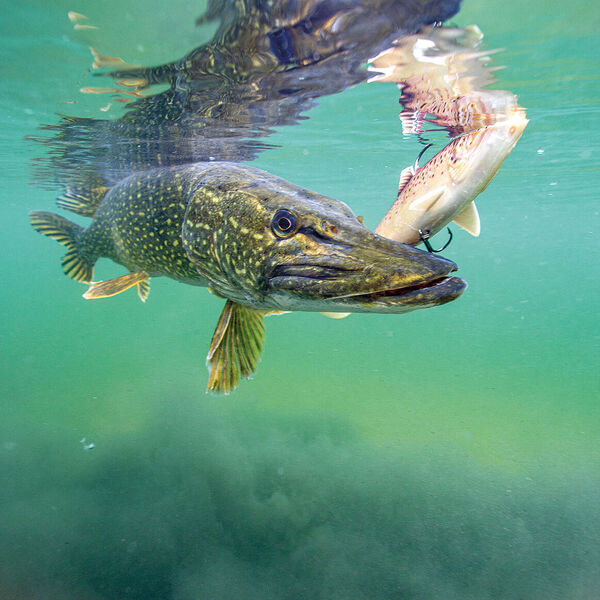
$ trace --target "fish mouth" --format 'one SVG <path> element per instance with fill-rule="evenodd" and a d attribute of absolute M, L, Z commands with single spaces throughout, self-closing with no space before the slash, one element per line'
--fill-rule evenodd
<path fill-rule="evenodd" d="M 372 291 L 365 290 L 368 277 L 363 270 L 309 264 L 281 265 L 275 267 L 269 282 L 271 287 L 280 291 L 285 290 L 300 297 L 305 296 L 307 304 L 299 310 L 309 310 L 337 312 L 392 312 L 397 313 L 444 304 L 457 298 L 468 288 L 465 280 L 448 274 L 455 271 L 457 267 L 453 262 L 443 259 L 445 264 L 444 272 L 424 276 L 416 281 L 399 281 L 400 277 L 392 277 L 389 282 Z M 344 288 L 355 288 L 345 293 L 338 293 Z M 321 296 L 313 299 L 308 296 Z"/>
<path fill-rule="evenodd" d="M 407 308 L 423 308 L 429 306 L 435 306 L 447 303 L 457 298 L 469 287 L 466 281 L 456 276 L 444 276 L 432 280 L 424 281 L 418 284 L 397 288 L 392 288 L 364 294 L 356 294 L 340 297 L 340 300 L 348 299 L 354 303 L 358 302 L 368 309 L 380 308 L 385 309 L 399 304 Z"/>

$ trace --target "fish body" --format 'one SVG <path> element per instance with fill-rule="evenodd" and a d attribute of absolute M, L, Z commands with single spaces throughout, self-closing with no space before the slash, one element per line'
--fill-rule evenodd
<path fill-rule="evenodd" d="M 184 283 L 207 286 L 207 282 L 188 258 L 181 239 L 181 231 L 190 190 L 197 180 L 202 171 L 194 168 L 185 167 L 170 169 L 157 169 L 133 175 L 108 191 L 100 203 L 89 227 L 82 232 L 79 247 L 81 256 L 91 266 L 102 256 L 124 266 L 131 272 L 145 272 L 149 277 L 166 276 Z"/>
<path fill-rule="evenodd" d="M 495 124 L 461 135 L 453 140 L 422 167 L 409 167 L 402 172 L 397 199 L 374 232 L 390 239 L 412 245 L 419 244 L 423 236 L 432 236 L 453 220 L 473 235 L 479 235 L 480 228 L 478 214 L 473 200 L 485 189 L 517 142 L 528 122 L 523 109 L 515 106 L 506 118 Z"/>
<path fill-rule="evenodd" d="M 183 283 L 205 286 L 227 301 L 212 342 L 209 357 L 211 372 L 208 388 L 227 392 L 255 370 L 264 339 L 263 315 L 291 311 L 400 313 L 445 303 L 457 298 L 467 286 L 463 280 L 448 275 L 457 268 L 453 262 L 387 239 L 368 230 L 345 204 L 292 184 L 274 175 L 244 165 L 214 162 L 156 169 L 132 175 L 102 195 L 69 192 L 59 199 L 58 206 L 94 218 L 87 229 L 53 213 L 32 211 L 30 218 L 35 229 L 68 247 L 62 264 L 66 274 L 79 281 L 91 283 L 85 298 L 100 298 L 118 294 L 135 285 L 142 300 L 147 297 L 150 277 L 167 276 Z M 130 273 L 108 281 L 92 282 L 93 266 L 101 256 L 123 265 Z"/>

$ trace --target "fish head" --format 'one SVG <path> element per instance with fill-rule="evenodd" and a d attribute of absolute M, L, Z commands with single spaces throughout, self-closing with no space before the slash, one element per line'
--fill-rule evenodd
<path fill-rule="evenodd" d="M 312 192 L 253 168 L 228 165 L 227 171 L 236 170 L 235 187 L 225 188 L 223 174 L 218 182 L 220 190 L 207 185 L 197 191 L 188 207 L 183 228 L 184 246 L 190 259 L 207 279 L 212 290 L 222 296 L 257 309 L 283 311 L 360 312 L 398 313 L 445 303 L 457 298 L 466 288 L 466 282 L 456 277 L 448 277 L 457 267 L 451 261 L 380 236 L 367 229 L 345 203 Z"/>

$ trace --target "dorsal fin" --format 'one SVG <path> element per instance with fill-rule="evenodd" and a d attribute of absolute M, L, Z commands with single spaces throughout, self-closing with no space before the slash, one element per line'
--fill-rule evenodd
<path fill-rule="evenodd" d="M 398 195 L 399 197 L 415 174 L 414 166 L 410 166 L 402 170 L 399 181 Z"/>
<path fill-rule="evenodd" d="M 457 215 L 455 217 L 453 221 L 460 227 L 462 228 L 472 235 L 477 237 L 480 233 L 480 221 L 477 209 L 474 200 L 466 205 L 464 209 Z"/>
<path fill-rule="evenodd" d="M 209 377 L 207 390 L 226 394 L 237 387 L 241 377 L 248 378 L 255 371 L 261 356 L 265 335 L 264 312 L 255 310 L 227 299 L 212 339 L 207 358 L 207 365 L 209 369 Z"/>
<path fill-rule="evenodd" d="M 105 186 L 99 186 L 91 188 L 86 192 L 81 192 L 73 189 L 69 189 L 59 197 L 56 203 L 58 207 L 73 212 L 82 216 L 93 218 L 97 209 L 104 198 L 109 188 Z"/>

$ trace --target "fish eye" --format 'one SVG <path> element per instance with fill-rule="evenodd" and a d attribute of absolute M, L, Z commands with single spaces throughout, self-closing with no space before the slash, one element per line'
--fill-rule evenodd
<path fill-rule="evenodd" d="M 272 228 L 274 233 L 279 237 L 285 238 L 295 234 L 298 228 L 297 222 L 295 217 L 291 212 L 286 209 L 280 209 L 275 214 L 272 221 Z"/>

